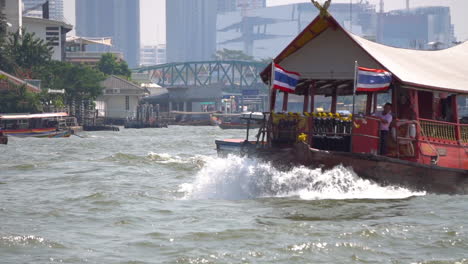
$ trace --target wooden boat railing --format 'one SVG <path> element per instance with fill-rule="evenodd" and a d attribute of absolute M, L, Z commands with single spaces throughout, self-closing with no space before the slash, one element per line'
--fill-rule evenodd
<path fill-rule="evenodd" d="M 461 140 L 462 144 L 468 144 L 468 124 L 461 124 L 460 127 Z"/>
<path fill-rule="evenodd" d="M 421 139 L 433 142 L 448 144 L 458 144 L 462 139 L 461 137 L 463 136 L 467 137 L 466 133 L 458 133 L 458 125 L 454 123 L 439 121 L 423 119 L 419 119 L 420 126 L 421 132 L 420 130 Z"/>

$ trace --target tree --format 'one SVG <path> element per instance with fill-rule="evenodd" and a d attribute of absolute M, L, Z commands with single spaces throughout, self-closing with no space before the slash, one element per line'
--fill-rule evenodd
<path fill-rule="evenodd" d="M 9 35 L 9 37 L 4 45 L 4 56 L 8 58 L 8 61 L 5 66 L 5 71 L 12 73 L 15 73 L 21 77 L 26 78 L 31 78 L 31 73 L 34 67 L 42 65 L 50 61 L 52 54 L 52 47 L 50 47 L 41 39 L 36 37 L 34 33 L 29 33 L 21 29 L 21 34 L 19 30 L 15 33 Z"/>
<path fill-rule="evenodd" d="M 0 90 L 0 113 L 37 113 L 42 111 L 42 107 L 39 95 L 31 92 L 27 90 L 26 85 L 16 86 L 18 85 L 10 84 L 17 89 L 5 90 Z"/>
<path fill-rule="evenodd" d="M 53 95 L 47 94 L 42 96 L 45 102 L 52 100 L 53 102 L 55 100 L 57 104 L 67 104 L 70 106 L 75 102 L 80 102 L 84 100 L 89 101 L 95 100 L 101 94 L 103 89 L 101 83 L 105 78 L 104 74 L 98 70 L 89 66 L 83 65 L 77 65 L 66 62 L 55 61 L 51 61 L 36 69 L 34 77 L 42 80 L 42 86 L 47 88 L 59 90 L 65 89 L 65 95 Z"/>
<path fill-rule="evenodd" d="M 214 55 L 214 58 L 217 60 L 233 60 L 250 61 L 254 61 L 254 57 L 246 54 L 242 51 L 238 50 L 232 50 L 224 48 L 222 50 L 218 50 Z"/>
<path fill-rule="evenodd" d="M 5 49 L 4 45 L 5 43 L 5 39 L 7 35 L 7 26 L 6 17 L 2 10 L 0 10 L 0 70 L 6 69 L 8 64 L 10 64 L 10 60 L 8 58 L 5 53 Z"/>
<path fill-rule="evenodd" d="M 118 59 L 114 54 L 110 53 L 105 53 L 107 54 L 103 54 L 100 60 L 97 65 L 97 68 L 102 72 L 107 75 L 118 75 L 126 77 L 127 79 L 131 76 L 131 72 L 128 67 L 128 64 L 124 61 Z"/>

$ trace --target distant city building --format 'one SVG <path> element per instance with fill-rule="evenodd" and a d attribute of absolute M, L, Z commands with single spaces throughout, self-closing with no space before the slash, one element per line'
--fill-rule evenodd
<path fill-rule="evenodd" d="M 12 26 L 8 26 L 7 29 L 8 32 L 13 33 L 19 30 L 22 26 L 22 15 L 21 0 L 0 0 L 0 9 L 4 12 L 6 19 L 7 23 L 8 23 Z"/>
<path fill-rule="evenodd" d="M 246 11 L 252 9 L 262 8 L 266 7 L 266 0 L 217 0 L 217 5 L 218 12 L 230 12 L 244 9 L 244 11 Z"/>
<path fill-rule="evenodd" d="M 140 50 L 140 65 L 143 66 L 149 66 L 166 63 L 166 45 L 162 44 L 161 45 L 147 46 L 143 46 Z"/>
<path fill-rule="evenodd" d="M 123 53 L 121 52 L 115 52 L 110 51 L 112 44 L 112 38 L 86 38 L 73 36 L 67 37 L 66 46 L 66 61 L 77 64 L 96 65 L 100 60 L 102 56 L 106 53 L 111 53 L 119 60 L 124 60 Z M 88 45 L 100 46 L 103 51 L 88 51 L 87 48 Z"/>
<path fill-rule="evenodd" d="M 434 6 L 436 7 L 424 7 L 407 10 L 398 10 L 385 13 L 382 18 L 382 31 L 378 40 L 381 43 L 395 47 L 415 49 L 439 49 L 451 47 L 455 41 L 454 30 L 451 20 L 450 7 Z"/>
<path fill-rule="evenodd" d="M 23 16 L 30 16 L 42 18 L 43 16 L 42 5 L 46 3 L 47 0 L 22 0 L 23 4 Z M 49 19 L 53 20 L 62 21 L 64 20 L 64 13 L 63 0 L 48 0 L 48 9 L 49 15 Z"/>
<path fill-rule="evenodd" d="M 264 0 L 166 0 L 167 52 L 167 62 L 194 61 L 212 59 L 215 52 L 222 49 L 239 50 L 258 59 L 270 58 L 275 56 L 279 52 L 318 15 L 317 9 L 311 3 L 305 3 L 266 7 Z M 405 48 L 420 49 L 437 49 L 450 47 L 455 40 L 454 29 L 451 20 L 449 7 L 426 7 L 407 10 L 399 10 L 381 14 L 376 12 L 376 6 L 364 1 L 355 4 L 343 3 L 335 3 L 330 6 L 329 11 L 345 29 L 361 37 L 387 45 Z"/>
<path fill-rule="evenodd" d="M 53 20 L 34 17 L 23 17 L 23 26 L 26 32 L 34 33 L 36 37 L 40 38 L 46 42 L 48 46 L 52 47 L 52 60 L 65 61 L 66 34 L 73 29 L 73 26 L 64 22 L 60 21 Z"/>
<path fill-rule="evenodd" d="M 317 9 L 309 3 L 304 4 L 293 4 L 262 8 L 253 9 L 246 12 L 242 10 L 231 12 L 219 13 L 217 17 L 217 50 L 221 50 L 224 48 L 232 50 L 239 50 L 258 59 L 267 58 L 272 58 L 277 54 L 318 15 Z M 374 5 L 364 4 L 354 4 L 351 13 L 349 4 L 332 4 L 329 10 L 339 22 L 347 29 L 358 35 L 375 40 L 377 21 L 377 17 Z"/>
<path fill-rule="evenodd" d="M 111 51 L 118 52 L 123 52 L 125 59 L 131 68 L 139 66 L 140 36 L 140 7 L 139 0 L 76 0 L 76 29 L 77 35 L 85 37 L 110 37 L 113 41 Z M 98 46 L 89 46 L 88 51 L 102 51 L 102 47 Z"/>
<path fill-rule="evenodd" d="M 166 34 L 167 56 L 167 62 L 183 62 L 188 61 L 211 60 L 216 50 L 216 20 L 217 4 L 216 0 L 166 0 Z"/>

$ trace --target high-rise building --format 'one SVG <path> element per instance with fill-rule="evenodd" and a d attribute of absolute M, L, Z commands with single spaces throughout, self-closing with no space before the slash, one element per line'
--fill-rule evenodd
<path fill-rule="evenodd" d="M 384 14 L 382 18 L 381 33 L 378 41 L 387 45 L 403 48 L 418 49 L 438 49 L 451 47 L 456 40 L 454 34 L 453 25 L 451 21 L 450 8 L 442 6 L 434 6 L 432 7 L 425 7 L 410 9 L 396 10 Z"/>
<path fill-rule="evenodd" d="M 318 15 L 318 11 L 311 3 L 302 3 L 298 4 L 293 4 L 251 9 L 247 11 L 241 9 L 231 12 L 219 13 L 217 17 L 217 50 L 227 49 L 232 50 L 239 50 L 258 59 L 272 58 L 288 45 L 293 39 L 298 34 Z M 329 10 L 342 26 L 360 36 L 370 39 L 375 39 L 375 33 L 377 20 L 377 16 L 375 10 L 375 6 L 366 3 L 358 4 L 353 4 L 353 12 L 350 12 L 350 8 L 349 4 L 339 3 L 330 5 Z"/>
<path fill-rule="evenodd" d="M 76 0 L 76 29 L 77 35 L 84 37 L 111 37 L 113 45 L 110 51 L 123 52 L 125 59 L 130 67 L 137 67 L 139 63 L 140 37 L 140 7 L 139 0 Z M 98 47 L 93 47 L 89 46 L 88 50 L 100 51 Z"/>
<path fill-rule="evenodd" d="M 161 45 L 147 46 L 143 46 L 140 50 L 140 65 L 143 66 L 151 66 L 159 64 L 163 64 L 166 63 L 166 45 L 162 44 Z"/>
<path fill-rule="evenodd" d="M 0 9 L 4 15 L 7 23 L 11 25 L 6 28 L 7 32 L 13 33 L 19 30 L 22 26 L 21 4 L 21 0 L 0 0 Z"/>
<path fill-rule="evenodd" d="M 216 49 L 216 26 L 217 0 L 166 0 L 166 30 L 167 62 L 177 62 L 207 60 L 212 59 Z"/>
<path fill-rule="evenodd" d="M 43 17 L 42 10 L 42 4 L 46 3 L 48 1 L 46 0 L 23 0 L 23 11 L 25 16 Z M 48 0 L 49 6 L 48 5 L 49 11 L 49 19 L 53 20 L 62 21 L 64 20 L 64 17 L 63 0 Z"/>

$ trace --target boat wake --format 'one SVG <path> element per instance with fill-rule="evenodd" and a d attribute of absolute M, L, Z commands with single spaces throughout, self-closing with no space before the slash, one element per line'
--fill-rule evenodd
<path fill-rule="evenodd" d="M 253 159 L 230 156 L 226 159 L 218 158 L 213 158 L 207 162 L 197 174 L 193 183 L 182 184 L 179 191 L 185 194 L 184 199 L 218 199 L 235 200 L 268 197 L 297 197 L 308 200 L 329 199 L 402 199 L 414 196 L 426 195 L 424 192 L 413 192 L 407 189 L 399 187 L 383 187 L 371 181 L 360 178 L 351 170 L 340 166 L 335 167 L 334 169 L 322 172 L 321 169 L 311 169 L 304 167 L 297 167 L 287 171 L 281 171 L 276 169 L 268 163 L 264 163 Z"/>

